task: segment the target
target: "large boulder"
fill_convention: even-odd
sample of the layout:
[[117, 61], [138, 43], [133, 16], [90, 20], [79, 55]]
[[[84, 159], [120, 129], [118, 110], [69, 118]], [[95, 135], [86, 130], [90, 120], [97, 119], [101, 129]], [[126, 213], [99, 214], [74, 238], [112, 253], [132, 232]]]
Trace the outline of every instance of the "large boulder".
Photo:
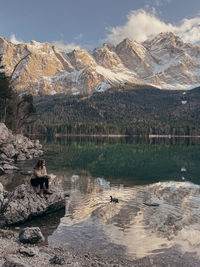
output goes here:
[[10, 158], [14, 157], [17, 151], [16, 150], [14, 147], [15, 146], [11, 143], [6, 143], [8, 144], [4, 144], [0, 147], [0, 151], [4, 153], [8, 158]]
[[10, 142], [14, 140], [14, 136], [13, 136], [11, 131], [8, 129], [4, 123], [0, 123], [0, 144], [7, 143], [9, 139]]
[[18, 186], [14, 191], [8, 194], [6, 201], [4, 200], [0, 212], [0, 227], [12, 225], [18, 223], [23, 222], [33, 217], [39, 216], [65, 207], [66, 201], [68, 196], [62, 191], [57, 188], [52, 186], [51, 189], [54, 193], [51, 195], [47, 195], [42, 199], [36, 192], [34, 188], [30, 185], [26, 185], [22, 184], [23, 185]]

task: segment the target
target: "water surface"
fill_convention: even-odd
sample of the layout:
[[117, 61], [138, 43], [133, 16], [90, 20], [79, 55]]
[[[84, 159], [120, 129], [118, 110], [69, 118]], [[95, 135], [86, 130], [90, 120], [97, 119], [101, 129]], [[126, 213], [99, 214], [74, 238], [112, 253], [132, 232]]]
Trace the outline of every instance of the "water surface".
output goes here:
[[[56, 213], [45, 219], [41, 219], [27, 223], [39, 225], [45, 234], [49, 245], [59, 247], [65, 247], [84, 252], [93, 251], [99, 254], [104, 253], [137, 259], [152, 255], [162, 254], [172, 248], [180, 254], [191, 253], [193, 257], [200, 257], [199, 249], [200, 243], [198, 237], [200, 233], [200, 181], [199, 177], [200, 169], [200, 144], [199, 139], [146, 139], [119, 139], [60, 138], [52, 140], [43, 140], [46, 153], [45, 158], [48, 172], [56, 175], [54, 182], [57, 186], [62, 187], [65, 191], [70, 193], [70, 199], [67, 203], [65, 211]], [[21, 183], [29, 182], [30, 177], [23, 175], [12, 175], [2, 178], [5, 187], [9, 190]], [[20, 163], [24, 170], [30, 170], [37, 160]], [[110, 203], [110, 195], [119, 199], [119, 203]], [[150, 207], [143, 204], [144, 203], [159, 203], [158, 207]]]

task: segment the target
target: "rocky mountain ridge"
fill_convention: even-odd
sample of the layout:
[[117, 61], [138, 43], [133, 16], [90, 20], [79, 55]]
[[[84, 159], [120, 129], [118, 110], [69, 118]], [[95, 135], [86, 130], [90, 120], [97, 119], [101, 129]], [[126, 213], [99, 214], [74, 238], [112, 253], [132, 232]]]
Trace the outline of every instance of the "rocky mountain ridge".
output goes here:
[[95, 48], [92, 54], [85, 50], [75, 50], [69, 53], [66, 53], [48, 43], [41, 43], [34, 41], [27, 43], [13, 44], [4, 38], [0, 38], [0, 52], [3, 56], [2, 63], [5, 67], [6, 74], [12, 77], [12, 83], [15, 89], [20, 92], [29, 92], [35, 95], [40, 94], [49, 94], [64, 93], [76, 95], [77, 94], [91, 94], [96, 91], [103, 91], [113, 86], [121, 88], [131, 88], [129, 86], [150, 84], [161, 89], [189, 89], [199, 86], [200, 73], [199, 69], [200, 65], [200, 45], [184, 43], [180, 38], [172, 33], [161, 33], [153, 38], [141, 43], [127, 39], [124, 40], [116, 46], [109, 44], [105, 44], [100, 48]]

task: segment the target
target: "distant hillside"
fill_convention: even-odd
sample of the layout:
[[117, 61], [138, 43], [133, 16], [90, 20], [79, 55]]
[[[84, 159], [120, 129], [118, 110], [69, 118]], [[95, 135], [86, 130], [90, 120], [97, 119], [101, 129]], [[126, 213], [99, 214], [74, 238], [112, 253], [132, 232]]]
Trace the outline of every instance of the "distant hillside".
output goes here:
[[200, 87], [187, 92], [179, 91], [161, 90], [151, 87], [141, 87], [126, 91], [114, 89], [101, 93], [97, 93], [89, 97], [60, 95], [37, 97], [34, 99], [40, 120], [34, 127], [28, 130], [33, 132], [37, 131], [41, 133], [50, 134], [118, 134], [135, 135], [158, 134], [187, 135], [200, 135]]

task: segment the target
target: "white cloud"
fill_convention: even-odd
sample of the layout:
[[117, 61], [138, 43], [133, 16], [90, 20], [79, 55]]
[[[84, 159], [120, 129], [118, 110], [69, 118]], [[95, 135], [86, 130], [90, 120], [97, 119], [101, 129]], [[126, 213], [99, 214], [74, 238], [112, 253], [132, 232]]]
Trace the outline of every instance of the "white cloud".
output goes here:
[[81, 33], [74, 37], [75, 40], [79, 40], [83, 38], [83, 34]]
[[153, 4], [157, 5], [155, 6], [160, 6], [164, 4], [169, 4], [169, 3], [173, 1], [171, 0], [153, 0]]
[[16, 34], [12, 34], [10, 37], [10, 41], [14, 44], [16, 44], [25, 43], [21, 40], [17, 40], [16, 36], [14, 35]]
[[131, 11], [127, 17], [127, 21], [124, 25], [110, 28], [107, 30], [110, 32], [107, 36], [105, 41], [115, 44], [120, 43], [123, 39], [127, 38], [141, 42], [162, 32], [173, 32], [178, 35], [186, 42], [190, 42], [194, 43], [200, 41], [200, 16], [190, 19], [185, 19], [180, 22], [179, 25], [175, 25], [161, 21], [156, 15], [155, 11], [154, 9], [151, 13], [141, 9], [135, 11]]
[[61, 41], [54, 41], [52, 42], [53, 44], [54, 45], [59, 49], [62, 51], [66, 52], [70, 52], [75, 49], [76, 50], [82, 49], [80, 47], [80, 46], [72, 42], [72, 43], [65, 44], [64, 41], [60, 40]]

